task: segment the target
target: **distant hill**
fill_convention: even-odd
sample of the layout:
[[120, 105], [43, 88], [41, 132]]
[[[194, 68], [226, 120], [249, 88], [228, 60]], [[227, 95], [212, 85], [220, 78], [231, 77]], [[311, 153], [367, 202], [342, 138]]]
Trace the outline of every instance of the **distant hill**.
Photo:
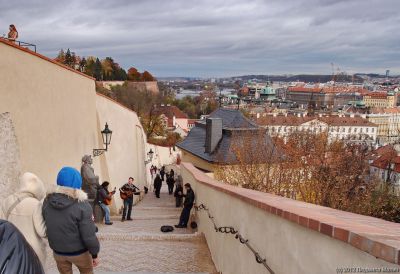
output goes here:
[[[302, 74], [296, 75], [249, 75], [233, 77], [231, 78], [240, 78], [245, 81], [256, 79], [263, 81], [284, 82], [294, 82], [298, 81], [303, 82], [324, 83], [332, 80], [332, 75], [324, 75]], [[345, 82], [349, 82], [353, 81], [353, 76], [349, 75], [337, 75], [335, 77], [336, 81]], [[356, 75], [354, 77], [354, 82], [363, 82], [363, 78]]]

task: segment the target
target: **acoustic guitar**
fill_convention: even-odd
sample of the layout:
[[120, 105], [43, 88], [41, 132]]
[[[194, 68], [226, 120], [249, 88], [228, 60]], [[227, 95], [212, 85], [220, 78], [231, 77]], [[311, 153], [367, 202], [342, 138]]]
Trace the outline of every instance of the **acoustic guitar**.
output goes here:
[[110, 193], [110, 198], [108, 199], [107, 197], [104, 201], [104, 204], [109, 205], [113, 204], [112, 203], [112, 198], [113, 196], [116, 192], [116, 186], [113, 191]]
[[140, 191], [139, 189], [137, 188], [139, 191], [121, 191], [120, 189], [120, 198], [124, 200], [126, 200], [128, 198], [132, 197], [134, 195], [140, 195]]

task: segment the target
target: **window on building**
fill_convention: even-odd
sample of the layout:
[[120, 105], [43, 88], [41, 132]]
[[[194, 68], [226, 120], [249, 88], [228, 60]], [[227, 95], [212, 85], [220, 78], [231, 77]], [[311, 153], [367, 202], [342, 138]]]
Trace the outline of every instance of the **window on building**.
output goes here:
[[358, 132], [357, 131], [357, 128], [354, 128], [354, 133]]
[[369, 128], [366, 128], [366, 133], [370, 132], [369, 131]]
[[348, 133], [351, 133], [351, 127], [348, 128]]

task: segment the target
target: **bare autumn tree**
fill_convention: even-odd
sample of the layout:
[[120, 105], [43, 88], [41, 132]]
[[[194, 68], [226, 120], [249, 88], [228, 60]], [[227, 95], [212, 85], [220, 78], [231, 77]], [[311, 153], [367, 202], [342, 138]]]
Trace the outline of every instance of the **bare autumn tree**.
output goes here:
[[164, 136], [166, 133], [166, 129], [163, 121], [161, 116], [156, 112], [154, 107], [152, 107], [147, 115], [143, 116], [141, 120], [145, 130], [147, 138], [148, 139], [155, 136]]
[[379, 188], [379, 184], [377, 180], [369, 175], [369, 165], [367, 159], [368, 151], [365, 146], [354, 144], [347, 144], [341, 141], [329, 142], [326, 132], [319, 133], [309, 132], [295, 132], [291, 134], [284, 140], [276, 138], [272, 145], [265, 141], [265, 135], [261, 130], [256, 133], [236, 135], [231, 144], [231, 150], [234, 154], [235, 162], [231, 165], [221, 165], [215, 172], [215, 177], [228, 183], [251, 189], [272, 193], [294, 199], [342, 210], [384, 218], [388, 220], [400, 221], [400, 217], [395, 215], [400, 213], [400, 205], [399, 198]]
[[[242, 132], [240, 131], [232, 131], [230, 149], [233, 154], [231, 159], [228, 160], [234, 163], [228, 166], [220, 165], [215, 171], [215, 177], [228, 182], [234, 185], [266, 192], [270, 192], [277, 193], [276, 184], [273, 184], [274, 172], [273, 165], [277, 160], [277, 148], [266, 133], [264, 129], [259, 129], [255, 130]], [[223, 155], [216, 155], [222, 162], [225, 156]]]

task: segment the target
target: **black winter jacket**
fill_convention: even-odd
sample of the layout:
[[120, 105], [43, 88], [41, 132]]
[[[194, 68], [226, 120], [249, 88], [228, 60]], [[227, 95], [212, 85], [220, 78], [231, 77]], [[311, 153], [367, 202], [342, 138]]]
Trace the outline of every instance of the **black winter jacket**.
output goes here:
[[192, 207], [194, 203], [195, 199], [195, 195], [192, 189], [188, 189], [186, 194], [182, 196], [186, 197], [185, 198], [184, 203], [184, 207]]
[[21, 233], [13, 224], [3, 220], [0, 220], [0, 273], [12, 273], [35, 274], [43, 274], [45, 273], [42, 266], [40, 261], [37, 256], [35, 252], [28, 243], [24, 237]]
[[162, 179], [160, 177], [156, 177], [154, 180], [154, 188], [157, 189], [161, 189], [162, 185]]
[[86, 201], [87, 195], [81, 190], [75, 190], [71, 188], [63, 187], [57, 187], [57, 191], [48, 195], [44, 201], [42, 211], [46, 226], [49, 244], [53, 251], [61, 255], [77, 255], [86, 251], [89, 251], [93, 258], [96, 258], [100, 248], [99, 242], [96, 236], [96, 227], [92, 218], [92, 206]]

